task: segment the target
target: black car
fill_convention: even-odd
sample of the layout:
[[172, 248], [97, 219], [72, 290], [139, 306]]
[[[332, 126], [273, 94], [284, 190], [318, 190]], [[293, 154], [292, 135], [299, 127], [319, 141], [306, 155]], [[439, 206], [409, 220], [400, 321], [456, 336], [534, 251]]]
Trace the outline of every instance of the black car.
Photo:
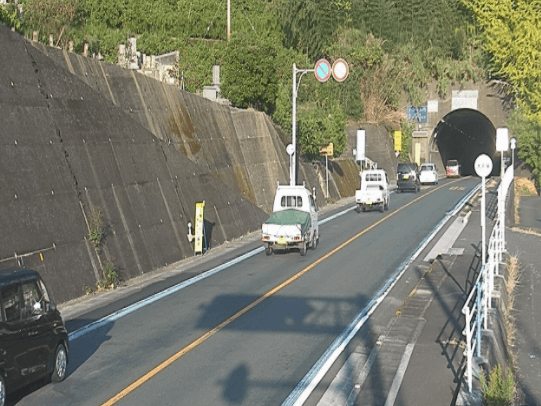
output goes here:
[[419, 170], [417, 164], [413, 162], [404, 162], [398, 164], [397, 171], [397, 189], [399, 193], [405, 190], [411, 190], [415, 192], [419, 191], [420, 189]]
[[0, 406], [5, 404], [7, 393], [22, 387], [40, 378], [47, 377], [54, 382], [61, 382], [66, 376], [68, 357], [68, 335], [62, 318], [54, 303], [50, 299], [49, 294], [39, 274], [35, 271], [24, 269], [0, 270]]

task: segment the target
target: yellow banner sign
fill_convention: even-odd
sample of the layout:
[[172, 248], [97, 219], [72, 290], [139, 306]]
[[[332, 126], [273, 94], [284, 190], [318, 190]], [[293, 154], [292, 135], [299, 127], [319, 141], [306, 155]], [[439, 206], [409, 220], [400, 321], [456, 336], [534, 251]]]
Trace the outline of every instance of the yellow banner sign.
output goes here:
[[323, 155], [329, 156], [333, 156], [333, 143], [330, 143], [326, 146], [320, 147], [320, 154]]
[[402, 151], [402, 132], [400, 131], [393, 131], [394, 139], [394, 150], [397, 151]]
[[204, 229], [204, 213], [205, 201], [196, 203], [195, 222], [195, 234], [194, 253], [202, 253], [203, 251]]

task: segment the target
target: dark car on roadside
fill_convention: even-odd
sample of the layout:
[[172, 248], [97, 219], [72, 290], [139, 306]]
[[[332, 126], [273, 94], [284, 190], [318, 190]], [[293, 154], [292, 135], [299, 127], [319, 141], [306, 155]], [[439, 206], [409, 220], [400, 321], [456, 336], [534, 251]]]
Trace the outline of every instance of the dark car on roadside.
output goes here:
[[44, 377], [54, 382], [60, 382], [66, 377], [68, 358], [68, 335], [62, 318], [56, 306], [52, 301], [45, 285], [39, 274], [35, 271], [24, 269], [8, 269], [0, 272], [0, 406], [4, 406], [7, 394]]
[[398, 164], [397, 171], [397, 192], [407, 191], [405, 190], [411, 191], [418, 192], [421, 187], [419, 177], [419, 169], [416, 163], [412, 162], [402, 162]]

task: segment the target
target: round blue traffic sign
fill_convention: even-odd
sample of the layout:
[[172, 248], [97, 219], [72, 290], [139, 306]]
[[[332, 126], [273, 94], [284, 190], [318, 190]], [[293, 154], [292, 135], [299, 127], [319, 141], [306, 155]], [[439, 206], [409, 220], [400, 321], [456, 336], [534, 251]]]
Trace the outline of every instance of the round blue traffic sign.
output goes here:
[[332, 72], [331, 65], [328, 61], [324, 59], [321, 59], [316, 62], [314, 70], [315, 76], [318, 81], [322, 82], [326, 82], [330, 77]]

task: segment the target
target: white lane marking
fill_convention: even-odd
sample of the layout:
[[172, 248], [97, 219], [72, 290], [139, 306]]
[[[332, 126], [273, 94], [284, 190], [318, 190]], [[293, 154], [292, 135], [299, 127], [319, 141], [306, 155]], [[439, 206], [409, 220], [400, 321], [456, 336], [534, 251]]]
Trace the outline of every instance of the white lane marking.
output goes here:
[[[143, 307], [153, 303], [196, 283], [220, 272], [245, 260], [263, 251], [265, 247], [259, 247], [226, 263], [198, 275], [179, 284], [173, 286], [149, 297], [117, 311], [111, 314], [86, 325], [74, 331], [69, 334], [69, 339], [74, 340], [92, 331], [129, 314]], [[355, 209], [355, 206], [341, 211], [319, 222], [320, 224], [324, 224], [329, 221], [333, 220]]]
[[112, 322], [141, 308], [157, 301], [196, 283], [245, 260], [263, 251], [265, 247], [260, 247], [251, 251], [228, 262], [171, 287], [149, 297], [133, 304], [95, 321], [69, 334], [69, 339], [73, 340], [108, 323]]
[[461, 200], [457, 204], [454, 210], [448, 213], [436, 226], [432, 231], [419, 245], [414, 254], [404, 261], [365, 307], [333, 342], [298, 384], [282, 404], [282, 406], [299, 406], [304, 404], [304, 403], [331, 367], [338, 357], [368, 319], [370, 315], [374, 312], [398, 281], [409, 266], [425, 248], [443, 226], [466, 202], [482, 185], [478, 185]]

